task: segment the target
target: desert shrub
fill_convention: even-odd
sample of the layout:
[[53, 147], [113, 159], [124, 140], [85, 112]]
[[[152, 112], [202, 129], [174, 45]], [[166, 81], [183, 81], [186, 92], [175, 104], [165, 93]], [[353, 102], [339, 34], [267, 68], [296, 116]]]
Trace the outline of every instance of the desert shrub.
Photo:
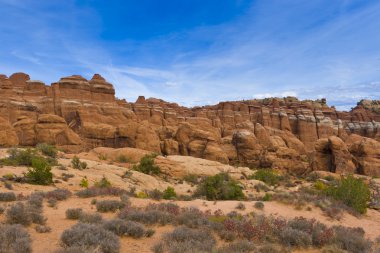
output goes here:
[[3, 201], [1, 202], [6, 202], [15, 201], [16, 200], [16, 196], [15, 193], [11, 192], [0, 192], [0, 202]]
[[39, 192], [38, 192], [31, 194], [27, 202], [26, 209], [26, 213], [25, 215], [29, 216], [32, 222], [36, 224], [44, 225], [46, 223], [46, 219], [43, 215], [42, 211], [43, 205], [43, 193]]
[[47, 233], [51, 232], [51, 228], [49, 226], [41, 225], [37, 225], [35, 228], [36, 232], [41, 233]]
[[281, 243], [288, 246], [303, 247], [307, 247], [311, 245], [312, 245], [312, 240], [310, 235], [303, 231], [291, 228], [288, 227], [283, 230], [280, 235]]
[[211, 225], [210, 224], [210, 222], [205, 215], [205, 214], [198, 209], [194, 207], [189, 207], [191, 208], [183, 208], [180, 213], [176, 216], [176, 220], [177, 224], [186, 226], [190, 228], [198, 228]]
[[103, 223], [103, 228], [119, 236], [122, 236], [127, 234], [128, 229], [127, 224], [124, 220], [120, 219], [111, 219], [113, 220], [108, 220], [104, 222]]
[[106, 154], [99, 154], [98, 156], [99, 160], [104, 160], [104, 161], [108, 159], [106, 158], [108, 158]]
[[334, 228], [333, 226], [334, 232], [334, 243], [340, 247], [341, 249], [354, 253], [363, 253], [370, 252], [372, 245], [371, 241], [367, 240], [364, 235], [366, 234], [362, 228], [350, 228], [339, 226], [335, 226]]
[[69, 179], [74, 177], [76, 175], [67, 173], [62, 173], [62, 177], [61, 175], [62, 180], [67, 182]]
[[4, 213], [6, 209], [4, 206], [0, 206], [0, 215]]
[[148, 198], [148, 194], [146, 192], [142, 191], [141, 191], [136, 194], [136, 198], [140, 198], [143, 199]]
[[163, 196], [163, 194], [160, 190], [156, 189], [153, 190], [149, 192], [148, 193], [149, 197], [155, 200], [161, 200]]
[[40, 151], [43, 154], [50, 157], [55, 158], [56, 158], [57, 154], [57, 148], [56, 150], [55, 146], [44, 143], [39, 143], [41, 144], [37, 144], [36, 149]]
[[89, 213], [81, 212], [80, 216], [79, 217], [79, 221], [83, 223], [98, 224], [102, 222], [102, 216], [100, 214], [96, 213]]
[[358, 212], [362, 214], [366, 212], [367, 208], [367, 204], [370, 199], [370, 191], [367, 184], [361, 179], [357, 179], [351, 175], [343, 178], [339, 181], [337, 186], [329, 186], [325, 191], [327, 195], [332, 197], [337, 200], [341, 201]]
[[102, 212], [114, 212], [119, 209], [123, 208], [125, 205], [123, 202], [115, 200], [103, 200], [101, 201], [97, 201], [96, 206], [97, 211]]
[[237, 236], [235, 232], [222, 229], [221, 230], [217, 230], [218, 234], [220, 238], [221, 239], [228, 242], [231, 242], [235, 240]]
[[243, 241], [239, 241], [232, 243], [228, 244], [228, 245], [221, 248], [217, 250], [217, 253], [248, 253], [253, 252], [254, 249], [255, 251], [255, 247], [253, 243], [247, 240], [241, 240]]
[[118, 253], [120, 249], [120, 244], [119, 239], [116, 235], [111, 232], [106, 230], [100, 226], [89, 224], [78, 223], [69, 229], [64, 231], [61, 236], [61, 242], [65, 248], [74, 247], [82, 247], [86, 249], [86, 250], [82, 252], [89, 252], [88, 249], [91, 248], [98, 248], [99, 252], [108, 253]]
[[8, 189], [9, 190], [13, 190], [13, 186], [12, 183], [8, 182], [4, 182], [4, 187]]
[[72, 194], [69, 190], [65, 189], [57, 189], [50, 191], [46, 193], [46, 197], [49, 199], [56, 199], [58, 201], [62, 201], [68, 199]]
[[65, 213], [67, 219], [78, 220], [83, 212], [84, 211], [80, 208], [69, 208], [71, 209], [67, 209]]
[[239, 210], [245, 210], [246, 207], [245, 206], [242, 202], [239, 202], [235, 208]]
[[125, 190], [117, 187], [99, 187], [95, 186], [93, 187], [87, 188], [77, 192], [76, 195], [79, 197], [84, 198], [88, 198], [92, 197], [109, 195], [112, 196], [119, 196], [129, 193]]
[[258, 169], [255, 174], [249, 177], [249, 179], [254, 179], [259, 180], [269, 185], [273, 185], [271, 186], [278, 184], [281, 179], [282, 179], [281, 176], [277, 175], [273, 170], [269, 169]]
[[143, 225], [139, 223], [131, 221], [127, 221], [127, 225], [126, 223], [127, 229], [127, 235], [132, 237], [135, 238], [140, 238], [145, 235], [145, 229]]
[[264, 208], [264, 203], [259, 201], [257, 201], [254, 205], [255, 208], [261, 210]]
[[198, 182], [198, 176], [194, 174], [189, 174], [185, 176], [184, 176], [183, 180], [189, 183], [193, 184], [197, 184]]
[[28, 233], [22, 226], [18, 225], [0, 225], [0, 252], [8, 253], [28, 253], [32, 252], [31, 241], [30, 235]]
[[285, 252], [287, 251], [279, 250], [278, 248], [271, 244], [266, 244], [268, 245], [265, 245], [261, 247], [260, 248], [257, 252], [262, 253], [280, 253]]
[[164, 235], [161, 248], [163, 249], [166, 248], [169, 252], [174, 253], [179, 253], [202, 252], [212, 252], [216, 242], [213, 236], [206, 230], [191, 229], [184, 227], [178, 227], [173, 230], [173, 232]]
[[268, 193], [264, 193], [266, 194], [262, 197], [262, 201], [271, 201], [272, 199], [272, 195]]
[[155, 153], [154, 155], [146, 155], [142, 158], [141, 159], [139, 164], [133, 166], [133, 170], [135, 170], [141, 172], [145, 174], [154, 175], [156, 175], [160, 173], [160, 168], [154, 164], [154, 158], [156, 157]]
[[117, 155], [116, 161], [120, 163], [125, 163], [129, 162], [129, 161], [128, 157], [122, 154], [118, 156]]
[[85, 177], [81, 179], [80, 186], [84, 188], [88, 188], [89, 186], [89, 182], [86, 176]]
[[174, 188], [169, 186], [169, 187], [166, 188], [163, 193], [163, 198], [168, 200], [170, 199], [174, 199], [178, 196], [177, 195], [175, 191]]
[[60, 249], [54, 252], [55, 253], [80, 253], [87, 252], [96, 253], [100, 250], [96, 247], [86, 246], [72, 246], [62, 249]]
[[94, 186], [100, 188], [107, 188], [112, 186], [111, 182], [104, 176], [101, 178], [102, 179], [94, 183]]
[[127, 212], [120, 212], [119, 216], [120, 218], [133, 221], [151, 225], [155, 224], [159, 224], [164, 225], [171, 223], [174, 221], [174, 217], [170, 214], [166, 212], [158, 210], [131, 210]]
[[20, 224], [26, 226], [30, 225], [32, 221], [30, 216], [28, 213], [27, 209], [23, 203], [19, 202], [7, 209], [6, 216], [6, 223], [11, 224]]
[[49, 207], [56, 207], [57, 203], [58, 203], [57, 199], [53, 198], [49, 198], [47, 201]]
[[30, 166], [32, 165], [32, 161], [37, 155], [35, 150], [29, 148], [24, 150], [15, 148], [13, 148], [8, 150], [9, 156], [8, 158], [1, 159], [2, 163], [2, 164], [9, 165], [17, 166], [19, 165], [26, 166]]
[[320, 191], [325, 191], [327, 189], [327, 185], [321, 181], [318, 181], [314, 183], [314, 188]]
[[83, 169], [87, 169], [87, 164], [86, 162], [82, 162], [77, 156], [74, 156], [71, 161], [71, 164], [74, 169], [83, 170]]
[[51, 172], [51, 167], [47, 160], [41, 157], [36, 157], [32, 159], [32, 168], [28, 168], [28, 170], [25, 176], [28, 181], [29, 182], [33, 184], [46, 185], [53, 183], [53, 175]]
[[209, 200], [239, 200], [244, 199], [244, 195], [241, 188], [236, 181], [232, 180], [230, 176], [226, 173], [221, 173], [214, 176], [208, 177], [206, 178], [199, 184], [195, 193], [195, 196], [205, 196]]

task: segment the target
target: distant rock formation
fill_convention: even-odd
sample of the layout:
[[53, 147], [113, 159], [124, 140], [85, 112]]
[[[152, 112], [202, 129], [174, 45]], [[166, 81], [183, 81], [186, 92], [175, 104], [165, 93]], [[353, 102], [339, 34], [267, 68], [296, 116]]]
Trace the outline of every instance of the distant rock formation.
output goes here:
[[283, 169], [295, 173], [304, 173], [311, 170], [325, 170], [340, 173], [357, 173], [376, 176], [380, 176], [380, 101], [361, 100], [350, 112], [340, 112], [326, 105], [326, 99], [301, 101], [294, 97], [258, 99], [239, 101], [222, 102], [217, 105], [189, 108], [157, 99], [140, 96], [134, 104], [115, 98], [114, 86], [96, 73], [90, 81], [78, 75], [63, 78], [49, 86], [39, 81], [31, 81], [29, 75], [22, 73], [16, 73], [8, 77], [0, 74], [0, 146], [32, 146], [42, 142], [53, 144], [74, 152], [102, 146], [119, 148], [124, 147], [133, 147], [156, 152], [165, 155], [187, 155], [232, 164], [247, 165], [253, 167], [267, 167]]

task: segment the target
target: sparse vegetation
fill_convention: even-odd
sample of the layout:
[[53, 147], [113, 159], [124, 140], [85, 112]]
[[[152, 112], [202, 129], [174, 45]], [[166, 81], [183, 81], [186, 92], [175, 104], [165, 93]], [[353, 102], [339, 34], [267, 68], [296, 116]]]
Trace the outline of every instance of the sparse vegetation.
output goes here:
[[156, 189], [153, 190], [148, 193], [149, 197], [155, 200], [161, 200], [163, 198], [163, 194], [160, 190]]
[[28, 253], [32, 252], [31, 241], [30, 235], [28, 233], [22, 226], [18, 225], [0, 225], [0, 252], [9, 253]]
[[88, 213], [82, 212], [79, 217], [79, 221], [83, 223], [96, 224], [98, 224], [102, 222], [102, 216], [100, 214], [96, 213]]
[[129, 193], [125, 190], [120, 188], [114, 187], [101, 187], [93, 186], [95, 187], [90, 187], [77, 192], [76, 195], [79, 197], [84, 198], [88, 198], [92, 197], [109, 195], [114, 196], [119, 196]]
[[133, 166], [133, 170], [135, 170], [141, 172], [145, 174], [154, 175], [158, 175], [160, 172], [160, 168], [154, 164], [154, 158], [158, 155], [152, 154], [154, 155], [146, 155], [142, 158], [141, 159], [139, 164]]
[[0, 202], [9, 202], [14, 201], [16, 200], [16, 196], [15, 193], [11, 192], [0, 192]]
[[35, 228], [36, 232], [41, 233], [47, 233], [51, 232], [51, 228], [49, 226], [41, 225], [37, 225]]
[[164, 190], [163, 194], [162, 198], [163, 196], [163, 198], [168, 200], [170, 199], [174, 199], [178, 196], [177, 195], [173, 187], [168, 187]]
[[32, 159], [32, 161], [31, 168], [28, 168], [28, 170], [26, 174], [25, 173], [25, 177], [29, 183], [43, 185], [48, 185], [53, 183], [53, 175], [51, 172], [51, 166], [48, 162], [48, 161], [41, 157], [36, 157]]
[[85, 175], [85, 177], [81, 179], [80, 186], [84, 188], [88, 188], [89, 187], [89, 183], [87, 178]]
[[356, 178], [350, 175], [349, 176], [341, 178], [337, 186], [329, 186], [325, 191], [327, 195], [332, 197], [337, 200], [341, 201], [358, 212], [362, 214], [366, 212], [368, 203], [370, 199], [370, 191], [367, 184], [361, 179]]
[[254, 205], [255, 208], [260, 210], [264, 209], [264, 203], [263, 202], [257, 201]]
[[241, 202], [240, 201], [236, 207], [236, 209], [241, 210], [245, 210], [246, 206], [245, 208], [245, 205]]
[[7, 209], [6, 216], [6, 223], [11, 224], [20, 224], [26, 226], [30, 225], [31, 223], [31, 217], [28, 213], [28, 211], [24, 204], [20, 202], [18, 202]]
[[245, 198], [241, 188], [236, 181], [235, 181], [226, 173], [221, 173], [214, 176], [208, 177], [206, 178], [199, 184], [195, 194], [195, 196], [205, 196], [209, 200], [240, 200]]
[[100, 226], [89, 224], [78, 223], [69, 229], [64, 231], [61, 236], [61, 240], [62, 244], [66, 249], [79, 247], [86, 250], [81, 252], [92, 252], [88, 250], [97, 248], [100, 252], [107, 253], [118, 253], [120, 249], [120, 245], [119, 238], [113, 233], [107, 230]]
[[83, 212], [84, 211], [80, 208], [70, 208], [72, 209], [67, 209], [65, 213], [67, 219], [78, 220]]
[[272, 186], [278, 184], [282, 177], [276, 174], [273, 170], [269, 169], [259, 169], [253, 175], [248, 178], [251, 179], [259, 180], [267, 184]]
[[81, 170], [87, 169], [87, 164], [86, 162], [82, 162], [77, 156], [74, 156], [71, 161], [72, 168], [76, 169]]
[[116, 162], [122, 163], [126, 163], [130, 161], [129, 160], [128, 157], [122, 154], [118, 156], [117, 155]]
[[48, 156], [52, 158], [56, 158], [58, 152], [54, 145], [52, 145], [45, 143], [39, 143], [41, 144], [37, 144], [36, 149], [38, 150], [44, 155]]
[[115, 200], [103, 200], [101, 201], [97, 201], [96, 206], [97, 211], [100, 212], [114, 212], [119, 209], [123, 208], [125, 205], [123, 202]]
[[100, 188], [108, 188], [112, 186], [111, 182], [104, 176], [103, 175], [102, 179], [96, 182], [95, 182], [94, 186]]

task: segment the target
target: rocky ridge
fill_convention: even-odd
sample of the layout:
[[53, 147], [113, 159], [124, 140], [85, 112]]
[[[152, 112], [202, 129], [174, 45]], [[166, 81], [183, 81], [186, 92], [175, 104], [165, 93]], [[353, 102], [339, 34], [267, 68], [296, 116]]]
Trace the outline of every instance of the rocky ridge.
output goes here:
[[362, 100], [350, 112], [341, 112], [327, 105], [324, 99], [314, 101], [308, 100], [301, 101], [294, 97], [259, 99], [240, 101], [222, 102], [216, 105], [188, 108], [153, 98], [146, 99], [141, 95], [134, 104], [116, 98], [113, 86], [97, 73], [89, 80], [77, 75], [62, 78], [49, 86], [39, 81], [33, 81], [26, 73], [16, 73], [8, 77], [0, 74], [0, 146], [32, 146], [42, 142], [53, 144], [70, 151], [77, 152], [103, 146], [117, 148], [132, 147], [155, 152], [165, 155], [186, 155], [236, 165], [246, 165], [252, 167], [269, 167], [282, 169], [301, 174], [311, 170], [323, 170], [341, 173], [357, 173], [380, 177], [380, 124], [379, 101]]

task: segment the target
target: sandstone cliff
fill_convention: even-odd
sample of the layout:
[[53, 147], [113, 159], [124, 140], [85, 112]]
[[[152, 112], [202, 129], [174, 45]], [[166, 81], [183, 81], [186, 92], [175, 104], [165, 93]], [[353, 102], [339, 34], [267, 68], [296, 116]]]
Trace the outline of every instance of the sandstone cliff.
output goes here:
[[133, 147], [156, 152], [165, 155], [187, 155], [226, 163], [246, 165], [254, 167], [269, 167], [283, 169], [296, 173], [302, 173], [312, 170], [324, 170], [342, 173], [357, 173], [380, 176], [380, 123], [379, 101], [362, 100], [349, 112], [340, 112], [327, 105], [324, 99], [315, 101], [307, 100], [301, 101], [293, 97], [224, 102], [211, 106], [188, 108], [158, 99], [139, 97], [135, 103], [117, 99], [113, 85], [96, 73], [90, 81], [78, 75], [63, 78], [49, 86], [39, 81], [31, 81], [29, 75], [22, 73], [16, 73], [8, 77], [0, 74], [0, 146], [24, 145], [32, 146], [42, 142], [50, 143], [75, 152], [100, 146], [111, 147]]

